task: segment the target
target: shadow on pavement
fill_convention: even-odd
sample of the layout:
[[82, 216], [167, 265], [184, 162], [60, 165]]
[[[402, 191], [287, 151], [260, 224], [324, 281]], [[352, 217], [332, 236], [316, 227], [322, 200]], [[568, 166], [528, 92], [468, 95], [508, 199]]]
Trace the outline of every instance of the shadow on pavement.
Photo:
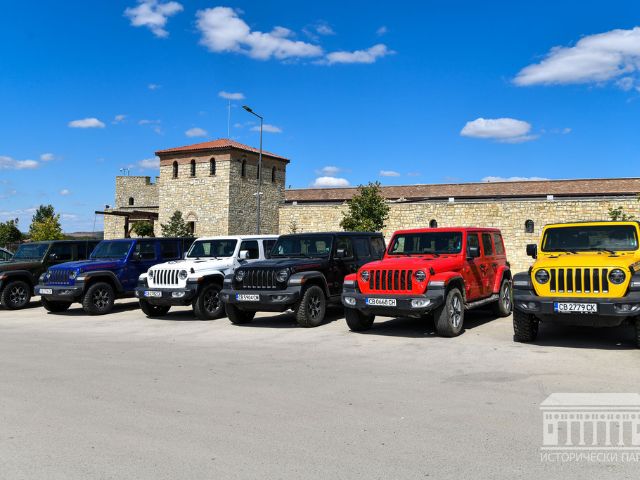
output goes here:
[[[75, 317], [82, 316], [90, 316], [83, 309], [80, 303], [73, 303], [68, 311], [54, 313], [45, 311], [46, 315], [59, 316]], [[128, 311], [135, 310], [140, 308], [137, 300], [133, 302], [119, 303], [114, 304], [113, 310], [109, 314], [101, 315], [102, 316], [108, 316], [115, 313], [123, 312]], [[141, 316], [145, 316], [144, 315], [140, 309]], [[101, 316], [91, 316], [97, 318]]]
[[[293, 312], [285, 312], [283, 313], [276, 313], [271, 316], [263, 316], [254, 318], [252, 322], [242, 325], [236, 325], [239, 327], [279, 328], [301, 328], [297, 322]], [[324, 321], [320, 326], [339, 320], [344, 318], [344, 310], [340, 307], [329, 307], [326, 312]]]
[[560, 325], [551, 323], [541, 323], [539, 329], [537, 339], [530, 344], [540, 346], [566, 348], [579, 348], [613, 350], [627, 350], [636, 349], [634, 334], [634, 328], [630, 326], [608, 327], [599, 328], [591, 327], [584, 327]]

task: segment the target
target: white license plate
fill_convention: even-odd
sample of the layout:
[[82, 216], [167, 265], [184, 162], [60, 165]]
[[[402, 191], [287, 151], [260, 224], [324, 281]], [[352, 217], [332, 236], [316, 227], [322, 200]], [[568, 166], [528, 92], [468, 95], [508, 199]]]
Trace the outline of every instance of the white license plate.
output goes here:
[[162, 292], [158, 291], [145, 291], [144, 294], [145, 297], [159, 298], [162, 296]]
[[554, 302], [554, 311], [560, 313], [578, 313], [593, 314], [598, 312], [598, 308], [597, 304], [593, 303], [587, 303], [565, 302]]
[[40, 289], [39, 292], [41, 295], [46, 294], [52, 294], [54, 290], [50, 289], [42, 288], [44, 289]]
[[243, 301], [256, 302], [260, 301], [260, 297], [259, 294], [236, 294], [236, 300], [239, 301]]
[[365, 301], [367, 305], [373, 306], [377, 306], [394, 307], [398, 304], [396, 299], [374, 298], [365, 298], [367, 299]]

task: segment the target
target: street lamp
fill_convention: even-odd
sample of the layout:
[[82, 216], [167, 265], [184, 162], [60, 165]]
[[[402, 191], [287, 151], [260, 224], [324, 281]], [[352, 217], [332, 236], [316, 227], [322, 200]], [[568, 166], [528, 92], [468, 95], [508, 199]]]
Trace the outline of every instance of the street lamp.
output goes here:
[[120, 168], [119, 171], [124, 174], [124, 175], [129, 176], [130, 173], [130, 169], [128, 168]]
[[263, 124], [263, 117], [254, 112], [249, 106], [243, 105], [244, 110], [260, 119], [260, 145], [259, 149], [258, 170], [258, 177], [257, 200], [257, 234], [260, 234], [261, 204], [261, 194], [262, 172], [262, 146]]

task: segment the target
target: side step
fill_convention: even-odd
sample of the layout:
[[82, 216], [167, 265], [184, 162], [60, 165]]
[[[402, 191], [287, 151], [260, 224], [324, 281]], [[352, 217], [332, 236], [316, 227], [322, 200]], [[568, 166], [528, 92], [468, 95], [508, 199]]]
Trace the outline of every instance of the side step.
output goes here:
[[466, 304], [466, 308], [469, 309], [477, 308], [477, 307], [485, 305], [499, 300], [499, 294], [493, 294], [492, 296], [484, 299], [469, 303]]

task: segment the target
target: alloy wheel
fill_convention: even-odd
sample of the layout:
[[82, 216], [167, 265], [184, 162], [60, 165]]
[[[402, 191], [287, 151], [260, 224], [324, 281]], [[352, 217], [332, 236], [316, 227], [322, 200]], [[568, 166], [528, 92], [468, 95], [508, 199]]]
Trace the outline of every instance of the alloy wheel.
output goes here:
[[204, 297], [204, 305], [205, 309], [208, 313], [212, 313], [217, 311], [219, 307], [220, 301], [218, 292], [208, 291]]
[[319, 317], [321, 309], [321, 301], [319, 297], [317, 296], [312, 296], [309, 300], [308, 308], [309, 314], [312, 319], [315, 319]]
[[510, 285], [506, 284], [503, 290], [502, 295], [502, 300], [503, 306], [506, 312], [512, 311], [511, 310], [511, 290]]
[[99, 289], [94, 292], [93, 297], [93, 301], [95, 306], [99, 309], [103, 309], [109, 305], [110, 300], [110, 296], [109, 292], [105, 289]]
[[450, 308], [450, 321], [452, 325], [456, 328], [461, 324], [461, 318], [462, 308], [460, 299], [458, 295], [452, 297]]
[[27, 299], [27, 292], [25, 287], [20, 285], [16, 285], [10, 288], [9, 297], [11, 303], [16, 306], [21, 306], [26, 303]]

